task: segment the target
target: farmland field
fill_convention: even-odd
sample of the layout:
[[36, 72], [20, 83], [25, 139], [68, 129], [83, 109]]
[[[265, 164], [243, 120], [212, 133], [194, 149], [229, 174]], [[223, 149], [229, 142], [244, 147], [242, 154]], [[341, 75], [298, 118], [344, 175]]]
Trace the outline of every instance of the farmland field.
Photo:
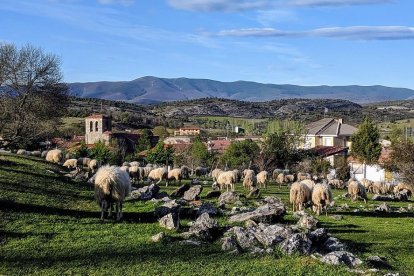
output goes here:
[[[150, 201], [126, 201], [124, 208], [124, 218], [120, 223], [109, 220], [100, 223], [98, 207], [93, 198], [93, 191], [90, 186], [67, 179], [56, 173], [63, 168], [50, 164], [38, 158], [1, 154], [0, 162], [0, 275], [26, 275], [30, 274], [53, 275], [103, 275], [126, 275], [149, 274], [180, 275], [194, 274], [203, 275], [271, 274], [276, 275], [346, 275], [351, 274], [345, 267], [325, 265], [310, 257], [300, 256], [286, 256], [277, 252], [272, 255], [253, 257], [247, 253], [236, 256], [222, 252], [218, 241], [200, 246], [183, 245], [179, 243], [179, 234], [159, 227], [153, 213], [157, 204]], [[396, 271], [406, 275], [412, 275], [414, 264], [414, 239], [413, 235], [414, 215], [413, 210], [406, 213], [376, 214], [371, 210], [382, 202], [369, 201], [365, 206], [359, 202], [353, 203], [339, 196], [345, 191], [335, 189], [336, 205], [347, 202], [351, 208], [347, 211], [338, 212], [331, 210], [330, 214], [339, 214], [343, 216], [343, 220], [335, 220], [329, 216], [319, 216], [322, 227], [326, 227], [328, 231], [346, 243], [349, 249], [363, 259], [371, 255], [385, 256]], [[262, 195], [274, 195], [282, 198], [287, 204], [288, 194], [287, 187], [278, 188], [274, 183]], [[152, 243], [149, 237], [162, 231], [172, 238], [169, 243]], [[412, 202], [389, 203], [393, 208], [408, 207]], [[201, 196], [203, 201], [207, 192], [211, 190], [211, 180], [207, 181]], [[285, 223], [295, 223], [290, 211], [285, 217]], [[226, 217], [218, 217], [219, 224], [223, 227], [226, 222]], [[166, 188], [161, 185], [162, 191], [171, 192], [177, 185]], [[181, 222], [184, 228], [190, 220], [186, 219]], [[254, 199], [250, 199], [246, 204], [253, 204]], [[237, 188], [242, 193], [240, 183]], [[357, 207], [361, 212], [353, 212]], [[386, 271], [382, 271], [377, 275], [382, 275]]]

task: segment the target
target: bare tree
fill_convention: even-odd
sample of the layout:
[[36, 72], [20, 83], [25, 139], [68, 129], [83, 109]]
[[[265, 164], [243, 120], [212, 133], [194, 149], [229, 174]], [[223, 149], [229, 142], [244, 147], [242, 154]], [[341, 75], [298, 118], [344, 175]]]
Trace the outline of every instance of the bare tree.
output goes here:
[[18, 49], [14, 44], [0, 44], [0, 147], [7, 147], [12, 148], [30, 146], [35, 142], [46, 137], [55, 131], [59, 118], [63, 116], [69, 103], [68, 90], [67, 85], [63, 83], [63, 77], [60, 69], [61, 61], [56, 55], [43, 53], [42, 49], [28, 45]]

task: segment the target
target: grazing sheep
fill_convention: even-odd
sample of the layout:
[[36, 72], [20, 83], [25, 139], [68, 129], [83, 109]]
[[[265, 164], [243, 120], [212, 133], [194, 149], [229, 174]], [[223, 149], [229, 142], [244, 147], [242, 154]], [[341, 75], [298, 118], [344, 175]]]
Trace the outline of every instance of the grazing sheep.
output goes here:
[[223, 170], [219, 169], [215, 168], [217, 169], [214, 169], [211, 173], [211, 174], [213, 181], [216, 181], [219, 175], [224, 172]]
[[46, 158], [48, 151], [49, 150], [45, 150], [41, 152], [41, 158]]
[[275, 169], [272, 174], [272, 177], [275, 182], [277, 182], [278, 178], [278, 175], [283, 172], [281, 169]]
[[41, 152], [39, 151], [33, 151], [32, 153], [31, 151], [31, 156], [40, 157], [41, 157]]
[[256, 177], [257, 178], [257, 182], [260, 188], [262, 187], [262, 184], [264, 188], [267, 188], [268, 174], [268, 172], [266, 171], [262, 171], [258, 173]]
[[[373, 193], [375, 193], [374, 190], [374, 183], [373, 181], [366, 179], [362, 179], [361, 182], [364, 187], [365, 187], [366, 191]], [[375, 189], [378, 190], [380, 189], [379, 185], [377, 185], [377, 187]]]
[[127, 166], [121, 166], [120, 168], [121, 170], [129, 173], [129, 168], [131, 167]]
[[63, 165], [64, 167], [76, 169], [77, 167], [77, 159], [69, 159], [65, 161]]
[[227, 172], [222, 172], [218, 177], [216, 181], [213, 184], [213, 186], [217, 186], [217, 184], [220, 188], [220, 190], [225, 187], [227, 188], [227, 191], [229, 191], [229, 186], [232, 192], [233, 190], [234, 192], [234, 187], [236, 179], [235, 180], [235, 175], [233, 171], [225, 171]]
[[63, 158], [63, 154], [61, 150], [55, 149], [49, 151], [46, 156], [46, 161], [52, 162], [54, 163], [58, 163], [62, 162]]
[[308, 179], [308, 174], [300, 172], [298, 172], [297, 175], [297, 181], [299, 181], [299, 182], [304, 180], [307, 179]]
[[134, 162], [130, 162], [129, 165], [131, 166], [135, 166], [139, 167], [142, 165], [137, 161], [132, 161]]
[[319, 216], [323, 208], [325, 208], [326, 214], [327, 216], [327, 206], [329, 206], [333, 199], [332, 192], [329, 185], [324, 183], [322, 184], [316, 184], [313, 189], [312, 194], [313, 211]]
[[328, 181], [328, 184], [336, 189], [343, 189], [345, 188], [345, 184], [342, 180], [336, 179], [332, 179]]
[[304, 204], [305, 204], [311, 200], [311, 195], [312, 193], [308, 186], [300, 182], [296, 182], [291, 185], [290, 192], [290, 202], [292, 205], [292, 211], [294, 212], [299, 210], [300, 212], [302, 209]]
[[242, 172], [240, 170], [236, 169], [232, 171], [235, 173], [236, 177], [236, 183], [240, 182], [242, 177]]
[[88, 169], [93, 173], [95, 173], [97, 171], [98, 167], [98, 161], [96, 159], [92, 159], [89, 163], [88, 165]]
[[189, 179], [190, 175], [190, 170], [191, 172], [190, 168], [184, 165], [182, 167], [181, 165], [181, 170], [182, 178], [185, 179]]
[[351, 197], [351, 200], [354, 201], [358, 199], [358, 197], [360, 197], [364, 200], [365, 204], [367, 199], [366, 190], [363, 184], [356, 180], [350, 180], [348, 184], [348, 193]]
[[182, 174], [182, 169], [180, 168], [175, 168], [177, 169], [173, 169], [168, 172], [167, 183], [166, 181], [166, 186], [168, 186], [169, 182], [172, 180], [178, 181], [181, 186]]
[[288, 174], [290, 175], [285, 175], [284, 181], [287, 183], [292, 183], [296, 180], [295, 179], [294, 175]]
[[276, 178], [276, 182], [279, 184], [279, 188], [281, 188], [282, 184], [285, 183], [285, 177], [284, 173], [279, 173]]
[[414, 190], [414, 189], [413, 185], [411, 185], [404, 183], [400, 182], [402, 183], [398, 183], [393, 189], [393, 192], [396, 193], [397, 193], [403, 190], [407, 190], [408, 192], [408, 196], [411, 196], [413, 194]]
[[97, 172], [95, 176], [94, 184], [95, 192], [95, 197], [101, 209], [101, 220], [105, 219], [104, 218], [104, 213], [109, 210], [109, 216], [113, 215], [112, 214], [112, 204], [115, 204], [116, 210], [116, 219], [120, 220], [122, 216], [122, 205], [125, 198], [130, 194], [131, 188], [131, 183], [128, 174], [124, 171], [122, 171], [119, 167], [106, 165], [100, 168]]
[[79, 169], [80, 170], [81, 170], [85, 167], [89, 168], [89, 164], [91, 160], [90, 158], [86, 157], [82, 157], [77, 159], [77, 165]]
[[28, 155], [28, 151], [27, 151], [23, 149], [19, 149], [16, 154], [19, 155]]
[[309, 179], [306, 179], [300, 182], [301, 183], [307, 186], [310, 190], [311, 191], [312, 191], [315, 185], [315, 182], [313, 180]]
[[194, 172], [197, 177], [206, 176], [208, 173], [208, 169], [204, 167], [199, 167], [201, 166], [197, 167], [196, 167]]
[[244, 188], [249, 190], [253, 187], [256, 187], [257, 185], [257, 179], [255, 174], [253, 170], [246, 170], [243, 182], [243, 186]]
[[[152, 180], [150, 181], [154, 181], [158, 180], [159, 181], [155, 184], [159, 184], [163, 179], [167, 179], [168, 173], [167, 169], [165, 168], [158, 168], [151, 170], [148, 176], [148, 179]], [[166, 183], [166, 187], [168, 184], [169, 183]]]
[[136, 166], [130, 166], [128, 170], [129, 175], [133, 182], [138, 183], [139, 183], [140, 180], [143, 180], [143, 168]]
[[150, 173], [153, 169], [152, 167], [142, 167], [143, 169], [143, 179], [148, 178], [148, 177]]

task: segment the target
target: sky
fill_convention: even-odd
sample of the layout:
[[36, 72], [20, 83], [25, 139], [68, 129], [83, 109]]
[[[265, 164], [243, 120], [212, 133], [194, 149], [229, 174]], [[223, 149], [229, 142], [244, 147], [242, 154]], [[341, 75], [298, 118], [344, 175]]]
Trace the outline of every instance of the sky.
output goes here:
[[62, 70], [66, 82], [81, 82], [130, 80], [145, 76], [173, 78], [180, 77], [210, 79], [225, 81], [245, 80], [267, 83], [309, 85], [382, 85], [414, 89], [414, 73], [412, 69], [414, 60], [414, 1], [409, 0], [158, 0], [0, 0], [0, 43], [13, 43], [19, 47], [28, 44], [40, 47], [46, 52], [58, 55], [62, 61]]

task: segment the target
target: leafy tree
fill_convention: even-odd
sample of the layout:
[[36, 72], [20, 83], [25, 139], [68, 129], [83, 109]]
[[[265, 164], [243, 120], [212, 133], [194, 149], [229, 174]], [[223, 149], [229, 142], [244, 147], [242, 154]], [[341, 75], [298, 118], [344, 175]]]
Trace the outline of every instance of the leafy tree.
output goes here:
[[241, 141], [236, 141], [230, 144], [230, 145], [221, 158], [221, 161], [229, 167], [235, 168], [236, 167], [245, 168], [253, 161], [260, 151], [259, 145], [252, 140], [249, 139]]
[[162, 126], [157, 126], [153, 129], [153, 133], [155, 136], [159, 136], [160, 138], [164, 138], [168, 136], [169, 134], [166, 128]]
[[28, 45], [18, 49], [14, 44], [0, 44], [0, 136], [3, 138], [0, 141], [0, 147], [7, 147], [11, 148], [24, 147], [29, 147], [46, 138], [57, 130], [58, 121], [65, 114], [69, 104], [68, 89], [67, 85], [63, 83], [63, 78], [60, 67], [60, 59], [56, 56], [52, 54], [46, 54], [41, 49]]
[[149, 163], [171, 165], [173, 161], [174, 157], [174, 149], [170, 146], [164, 147], [164, 144], [162, 140], [160, 140], [155, 147], [147, 152], [147, 160]]
[[141, 151], [149, 150], [151, 147], [151, 142], [152, 132], [148, 129], [144, 129], [141, 134], [136, 146], [136, 153], [143, 152]]
[[80, 146], [74, 153], [75, 157], [77, 158], [84, 157], [88, 157], [90, 155], [90, 151], [88, 147], [87, 146], [83, 140], [80, 144]]
[[390, 159], [385, 161], [385, 167], [390, 170], [399, 173], [401, 180], [408, 184], [414, 182], [414, 142], [411, 140], [399, 139], [398, 142], [393, 143], [391, 147], [392, 149]]
[[364, 163], [364, 177], [366, 177], [366, 164], [374, 164], [378, 162], [378, 159], [381, 153], [381, 146], [379, 142], [380, 134], [378, 129], [371, 119], [365, 117], [364, 121], [359, 127], [357, 132], [352, 135], [351, 139], [352, 143], [351, 148], [351, 155], [355, 157], [359, 160]]
[[97, 160], [102, 164], [108, 163], [113, 157], [110, 148], [106, 146], [103, 142], [99, 141], [98, 142], [94, 144], [93, 148], [91, 148], [90, 153], [90, 157], [93, 158]]
[[331, 167], [330, 162], [325, 159], [320, 157], [315, 157], [317, 158], [313, 158], [310, 164], [311, 166], [311, 173], [314, 175], [322, 175], [326, 176], [326, 175]]
[[336, 171], [336, 178], [341, 179], [339, 180], [345, 181], [349, 180], [350, 176], [350, 168], [347, 162], [346, 157], [344, 157], [340, 159], [337, 159], [335, 171]]
[[201, 165], [205, 165], [207, 164], [210, 157], [210, 154], [205, 144], [202, 143], [201, 139], [195, 139], [191, 147], [190, 152], [192, 167], [201, 166]]

